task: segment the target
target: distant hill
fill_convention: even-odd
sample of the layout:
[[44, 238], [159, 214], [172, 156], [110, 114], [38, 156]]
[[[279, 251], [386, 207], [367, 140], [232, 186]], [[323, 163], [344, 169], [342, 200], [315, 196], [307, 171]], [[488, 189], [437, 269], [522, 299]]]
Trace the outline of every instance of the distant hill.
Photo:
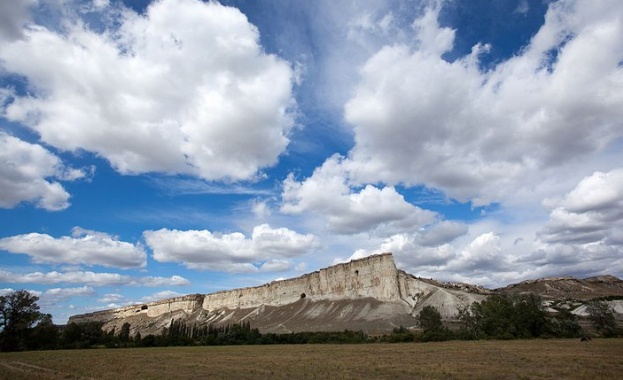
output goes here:
[[612, 298], [621, 297], [623, 300], [623, 280], [610, 275], [580, 279], [569, 277], [558, 277], [530, 280], [500, 288], [495, 290], [495, 292], [507, 294], [535, 293], [540, 295], [543, 299], [560, 300], [575, 300], [586, 301], [598, 298], [603, 298], [608, 297]]

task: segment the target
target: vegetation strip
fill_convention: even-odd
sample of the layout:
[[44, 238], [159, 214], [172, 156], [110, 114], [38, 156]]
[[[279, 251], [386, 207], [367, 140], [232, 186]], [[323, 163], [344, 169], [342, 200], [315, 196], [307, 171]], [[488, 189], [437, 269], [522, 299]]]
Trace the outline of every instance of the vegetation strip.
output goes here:
[[[536, 294], [516, 295], [493, 294], [483, 301], [472, 303], [470, 307], [459, 309], [459, 327], [455, 331], [446, 327], [438, 310], [431, 306], [425, 306], [416, 318], [420, 328], [417, 332], [403, 327], [395, 328], [390, 334], [372, 336], [362, 331], [316, 332], [301, 332], [286, 334], [262, 333], [248, 321], [237, 324], [222, 326], [201, 325], [176, 319], [158, 335], [130, 335], [130, 324], [126, 322], [118, 333], [114, 330], [105, 333], [102, 328], [104, 322], [71, 323], [60, 328], [52, 324], [51, 317], [38, 312], [37, 297], [25, 291], [17, 291], [0, 297], [0, 348], [4, 351], [11, 351], [51, 349], [79, 349], [95, 347], [107, 347], [111, 348], [134, 347], [212, 345], [250, 345], [332, 343], [422, 342], [456, 340], [550, 338], [591, 338], [578, 322], [578, 317], [563, 307], [552, 316], [544, 310], [541, 298]], [[612, 311], [604, 301], [593, 301], [587, 308], [594, 335], [604, 337], [623, 336]]]

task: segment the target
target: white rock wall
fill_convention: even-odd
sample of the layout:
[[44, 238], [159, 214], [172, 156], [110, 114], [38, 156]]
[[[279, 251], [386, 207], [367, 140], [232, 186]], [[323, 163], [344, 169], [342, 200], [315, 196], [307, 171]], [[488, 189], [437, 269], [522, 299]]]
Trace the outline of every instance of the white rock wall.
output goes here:
[[254, 308], [262, 306], [283, 306], [297, 301], [304, 297], [313, 300], [334, 300], [355, 299], [368, 297], [383, 301], [400, 302], [407, 308], [413, 308], [423, 298], [435, 291], [438, 287], [421, 281], [403, 272], [397, 271], [392, 254], [386, 253], [336, 265], [292, 279], [274, 282], [260, 286], [219, 292], [205, 295], [197, 294], [111, 310], [74, 316], [70, 318], [70, 322], [85, 322], [90, 320], [107, 321], [135, 316], [157, 317], [170, 313], [181, 311], [189, 314], [202, 308], [207, 311], [226, 309], [232, 310]]
[[156, 317], [168, 313], [181, 310], [189, 314], [202, 306], [204, 296], [197, 294], [174, 298], [143, 304], [135, 305], [109, 310], [92, 313], [73, 316], [69, 318], [69, 323], [74, 322], [78, 323], [92, 321], [101, 321], [106, 322], [115, 319], [121, 319], [136, 315], [144, 314], [149, 317]]
[[297, 278], [274, 282], [256, 287], [239, 289], [208, 294], [204, 297], [203, 306], [204, 310], [251, 308], [263, 305], [274, 306], [286, 305], [295, 302], [303, 297], [313, 300], [349, 299], [365, 297], [370, 297], [382, 300], [396, 300], [400, 294], [398, 287], [397, 270], [391, 254], [382, 254], [329, 267]]

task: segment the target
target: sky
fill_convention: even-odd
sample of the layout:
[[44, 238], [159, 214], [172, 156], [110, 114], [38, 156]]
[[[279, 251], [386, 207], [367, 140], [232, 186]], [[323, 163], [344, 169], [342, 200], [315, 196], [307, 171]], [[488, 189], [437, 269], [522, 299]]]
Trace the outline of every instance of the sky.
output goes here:
[[398, 268], [420, 277], [463, 282], [494, 288], [529, 279], [558, 276], [623, 275], [623, 2], [616, 0], [410, 0], [280, 0], [203, 2], [199, 0], [25, 0], [0, 2], [0, 292], [27, 288], [39, 297], [40, 308], [62, 324], [72, 315], [183, 295], [255, 286], [377, 253], [393, 252]]

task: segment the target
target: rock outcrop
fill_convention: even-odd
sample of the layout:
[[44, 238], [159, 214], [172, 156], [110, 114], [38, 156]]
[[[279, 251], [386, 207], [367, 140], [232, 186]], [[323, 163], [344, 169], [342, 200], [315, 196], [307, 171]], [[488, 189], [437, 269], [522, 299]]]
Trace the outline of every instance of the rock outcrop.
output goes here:
[[452, 319], [459, 308], [484, 299], [487, 293], [485, 289], [459, 284], [446, 284], [420, 279], [396, 268], [392, 254], [386, 253], [325, 268], [296, 278], [273, 282], [259, 286], [218, 292], [204, 295], [198, 294], [69, 317], [69, 322], [102, 321], [107, 332], [114, 329], [118, 332], [124, 323], [130, 323], [132, 334], [158, 334], [176, 318], [201, 325], [210, 324], [215, 326], [246, 321], [263, 332], [323, 331], [348, 329], [372, 332], [387, 332], [398, 326], [410, 327], [415, 325], [415, 317], [424, 306], [431, 305], [436, 307], [445, 319]]

